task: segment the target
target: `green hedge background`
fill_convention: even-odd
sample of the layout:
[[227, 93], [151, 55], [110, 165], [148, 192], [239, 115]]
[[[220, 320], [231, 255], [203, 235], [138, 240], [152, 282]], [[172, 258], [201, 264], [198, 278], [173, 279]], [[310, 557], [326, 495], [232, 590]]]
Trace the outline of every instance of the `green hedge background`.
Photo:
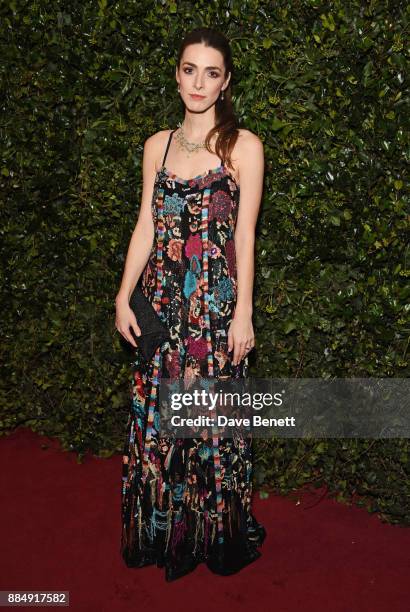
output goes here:
[[[79, 462], [87, 450], [104, 457], [121, 452], [130, 400], [130, 362], [121, 348], [115, 326], [114, 299], [120, 283], [127, 247], [137, 216], [142, 187], [141, 172], [143, 141], [156, 130], [174, 127], [183, 116], [174, 76], [176, 51], [184, 33], [197, 25], [218, 27], [230, 37], [235, 61], [234, 102], [241, 125], [257, 133], [264, 142], [266, 161], [265, 187], [257, 234], [254, 316], [257, 349], [251, 361], [251, 375], [261, 377], [407, 377], [409, 373], [408, 188], [405, 172], [409, 159], [409, 96], [407, 86], [409, 8], [405, 2], [348, 2], [231, 0], [226, 2], [115, 1], [9, 1], [1, 2], [2, 149], [0, 175], [2, 199], [1, 431], [5, 434], [23, 424], [36, 431], [59, 437], [65, 449], [76, 450]], [[304, 484], [325, 485], [341, 501], [355, 500], [388, 522], [410, 525], [410, 447], [408, 439], [255, 440], [255, 487], [284, 494]]]

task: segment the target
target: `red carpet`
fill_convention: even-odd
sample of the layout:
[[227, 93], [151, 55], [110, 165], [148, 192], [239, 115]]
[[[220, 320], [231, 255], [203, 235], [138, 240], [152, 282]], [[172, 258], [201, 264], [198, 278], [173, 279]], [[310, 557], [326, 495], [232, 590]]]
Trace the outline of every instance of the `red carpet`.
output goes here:
[[121, 455], [108, 460], [88, 456], [82, 465], [76, 463], [76, 454], [60, 452], [58, 441], [43, 438], [27, 429], [20, 429], [0, 441], [2, 508], [1, 530], [2, 558], [0, 590], [66, 590], [70, 592], [70, 609], [76, 611], [101, 612], [186, 610], [190, 612], [226, 610], [229, 605], [238, 611], [291, 612], [406, 612], [410, 609], [409, 594], [410, 564], [410, 529], [385, 524], [362, 508], [346, 506], [326, 498], [315, 505], [322, 492], [300, 493], [299, 501], [272, 495], [263, 501], [254, 493], [253, 512], [267, 530], [267, 537], [261, 549], [262, 557], [233, 577], [215, 576], [203, 564], [188, 576], [171, 583], [165, 583], [164, 570], [153, 567], [130, 569], [125, 567], [119, 553], [120, 519]]

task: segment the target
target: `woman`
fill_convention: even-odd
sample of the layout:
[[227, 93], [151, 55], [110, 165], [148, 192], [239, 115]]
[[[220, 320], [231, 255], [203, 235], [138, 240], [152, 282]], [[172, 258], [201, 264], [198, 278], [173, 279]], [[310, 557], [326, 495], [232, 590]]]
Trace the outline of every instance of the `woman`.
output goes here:
[[136, 348], [130, 327], [139, 336], [138, 322], [129, 306], [129, 297], [142, 274], [142, 289], [171, 333], [171, 338], [160, 346], [149, 363], [145, 363], [137, 349], [133, 360], [132, 401], [123, 460], [122, 517], [121, 553], [128, 567], [140, 567], [153, 563], [165, 568], [166, 580], [171, 581], [190, 572], [202, 561], [214, 572], [223, 575], [235, 573], [261, 555], [258, 549], [267, 534], [250, 513], [252, 457], [251, 440], [159, 438], [154, 424], [147, 423], [148, 406], [158, 398], [158, 378], [184, 378], [188, 383], [197, 377], [236, 378], [247, 376], [248, 352], [255, 346], [252, 319], [252, 298], [254, 267], [254, 235], [262, 191], [264, 161], [262, 144], [258, 137], [246, 129], [238, 129], [231, 101], [231, 82], [233, 67], [229, 44], [224, 35], [212, 29], [198, 28], [187, 35], [180, 47], [175, 77], [186, 112], [179, 129], [159, 131], [145, 141], [143, 159], [143, 190], [139, 218], [130, 242], [121, 286], [116, 298], [116, 328]]

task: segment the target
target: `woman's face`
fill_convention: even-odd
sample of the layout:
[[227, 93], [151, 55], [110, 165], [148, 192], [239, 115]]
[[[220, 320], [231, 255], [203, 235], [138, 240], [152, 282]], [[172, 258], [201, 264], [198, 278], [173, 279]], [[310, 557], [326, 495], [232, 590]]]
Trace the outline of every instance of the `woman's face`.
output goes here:
[[230, 79], [230, 73], [225, 80], [225, 70], [222, 53], [212, 47], [208, 47], [201, 43], [189, 45], [185, 50], [182, 56], [180, 66], [176, 70], [176, 79], [180, 87], [180, 94], [187, 108], [194, 112], [202, 112], [206, 110], [215, 103], [220, 94], [221, 90], [226, 88]]

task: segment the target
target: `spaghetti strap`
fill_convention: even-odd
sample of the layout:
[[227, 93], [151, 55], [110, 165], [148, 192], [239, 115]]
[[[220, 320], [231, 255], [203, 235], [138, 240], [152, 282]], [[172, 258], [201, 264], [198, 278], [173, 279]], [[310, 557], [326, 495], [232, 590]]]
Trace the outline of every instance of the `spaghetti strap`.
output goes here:
[[[173, 134], [176, 130], [177, 128], [173, 130], [172, 130], [169, 136], [169, 137], [162, 164], [162, 168], [166, 167], [165, 166], [165, 163], [168, 152], [172, 138]], [[225, 163], [223, 159], [222, 158], [218, 158], [220, 159], [220, 167], [226, 166], [225, 165]]]
[[[170, 379], [174, 381], [196, 378], [200, 380], [243, 379], [248, 376], [248, 355], [235, 365], [226, 338], [237, 302], [235, 287], [235, 267], [237, 248], [232, 233], [239, 210], [240, 191], [228, 172], [218, 167], [188, 179], [180, 177], [165, 168], [172, 132], [168, 130], [169, 140], [163, 131], [164, 168], [157, 174], [151, 202], [152, 220], [155, 230], [151, 255], [141, 275], [141, 289], [169, 332], [171, 339], [160, 343], [148, 361], [138, 348], [130, 361], [131, 399], [122, 457], [122, 473], [119, 484], [122, 495], [121, 553], [127, 567], [139, 568], [148, 564], [164, 568], [166, 581], [173, 581], [192, 572], [199, 563], [205, 563], [211, 572], [225, 576], [234, 574], [261, 556], [260, 548], [267, 532], [252, 513], [252, 435], [236, 436], [216, 431], [212, 425], [201, 427], [201, 433], [188, 432], [189, 439], [160, 431], [155, 418], [161, 411], [160, 381]], [[212, 165], [224, 161], [228, 163], [227, 153], [214, 154]], [[153, 576], [154, 585], [161, 581]]]
[[169, 136], [169, 137], [163, 160], [162, 164], [162, 168], [163, 166], [164, 168], [167, 155], [171, 141], [173, 133], [177, 130], [175, 129], [173, 130], [172, 130]]

